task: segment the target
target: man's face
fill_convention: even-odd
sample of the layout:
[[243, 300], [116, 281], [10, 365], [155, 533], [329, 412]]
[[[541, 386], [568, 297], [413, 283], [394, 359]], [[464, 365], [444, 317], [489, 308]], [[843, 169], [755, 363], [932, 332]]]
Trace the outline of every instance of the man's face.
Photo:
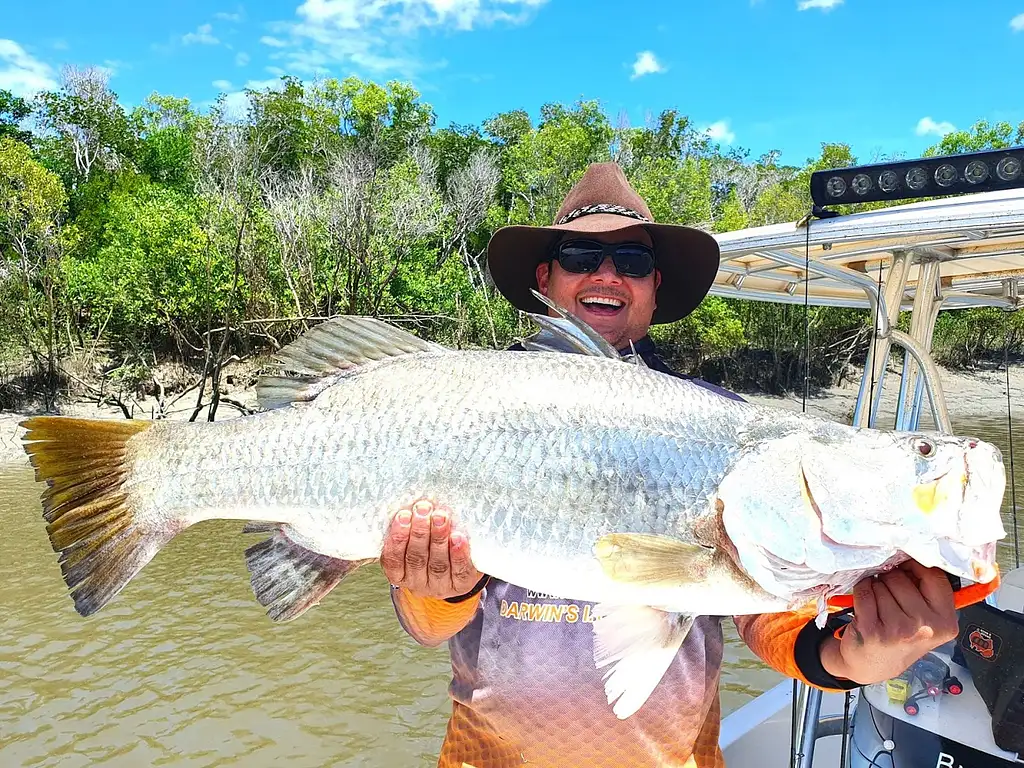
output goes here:
[[[618, 274], [611, 258], [607, 256], [595, 273], [577, 274], [566, 271], [555, 261], [538, 265], [536, 275], [539, 292], [574, 314], [588, 324], [617, 349], [625, 348], [632, 341], [637, 341], [648, 332], [655, 306], [655, 296], [661, 277], [657, 269], [645, 278], [630, 278]], [[642, 226], [635, 226], [613, 232], [589, 234], [567, 233], [561, 240], [585, 239], [608, 243], [640, 242], [653, 247], [651, 238]], [[597, 297], [604, 299], [606, 303], [597, 303]], [[612, 299], [615, 306], [610, 306], [607, 299]]]

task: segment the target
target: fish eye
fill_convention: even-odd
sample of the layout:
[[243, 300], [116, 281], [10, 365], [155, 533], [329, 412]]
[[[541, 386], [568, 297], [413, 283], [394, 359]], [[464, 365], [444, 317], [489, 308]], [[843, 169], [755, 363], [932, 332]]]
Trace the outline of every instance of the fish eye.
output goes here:
[[924, 437], [916, 437], [912, 439], [912, 447], [922, 458], [931, 458], [936, 453], [936, 446], [934, 442]]

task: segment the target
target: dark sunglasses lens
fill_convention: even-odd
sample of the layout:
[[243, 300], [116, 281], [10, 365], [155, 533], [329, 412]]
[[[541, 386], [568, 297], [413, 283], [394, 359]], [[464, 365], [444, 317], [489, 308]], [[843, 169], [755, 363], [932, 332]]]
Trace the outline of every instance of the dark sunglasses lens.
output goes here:
[[598, 268], [603, 258], [603, 253], [600, 246], [592, 243], [570, 242], [559, 246], [558, 259], [561, 267], [567, 271], [575, 273], [585, 273], [592, 272]]
[[633, 277], [645, 277], [652, 272], [654, 264], [653, 251], [643, 246], [620, 246], [616, 250], [614, 259], [617, 271], [624, 276]]

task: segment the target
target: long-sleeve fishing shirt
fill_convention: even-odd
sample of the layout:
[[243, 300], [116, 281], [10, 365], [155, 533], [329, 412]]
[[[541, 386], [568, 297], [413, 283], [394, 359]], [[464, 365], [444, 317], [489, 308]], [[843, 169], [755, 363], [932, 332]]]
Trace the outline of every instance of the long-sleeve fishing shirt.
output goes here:
[[[417, 642], [429, 646], [449, 643], [453, 676], [449, 689], [453, 709], [439, 757], [438, 768], [503, 768], [520, 765], [601, 767], [606, 766], [711, 768], [725, 765], [719, 745], [720, 711], [719, 682], [724, 645], [721, 616], [698, 616], [670, 667], [645, 704], [626, 720], [618, 720], [607, 701], [603, 678], [605, 671], [595, 668], [593, 653], [593, 604], [536, 593], [491, 577], [481, 592], [461, 602], [419, 597], [397, 587], [391, 593], [400, 623]], [[818, 648], [827, 631], [816, 629], [811, 611], [733, 617], [741, 638], [760, 659], [782, 674], [826, 690], [848, 690], [855, 684], [834, 678], [822, 668]], [[655, 354], [653, 342], [646, 337], [634, 347], [649, 367], [676, 376]], [[736, 400], [739, 396], [694, 378], [693, 382]]]

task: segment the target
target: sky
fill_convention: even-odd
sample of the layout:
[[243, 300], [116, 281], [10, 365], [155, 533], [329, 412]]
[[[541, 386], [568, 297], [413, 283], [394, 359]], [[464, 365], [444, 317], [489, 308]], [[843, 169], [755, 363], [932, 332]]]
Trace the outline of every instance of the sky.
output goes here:
[[104, 66], [121, 101], [129, 109], [154, 92], [186, 97], [205, 108], [223, 91], [236, 103], [242, 88], [271, 86], [285, 73], [301, 78], [356, 76], [382, 83], [394, 78], [412, 83], [436, 112], [438, 125], [477, 124], [502, 111], [524, 109], [535, 118], [544, 103], [596, 99], [613, 120], [641, 127], [667, 108], [678, 109], [723, 146], [747, 149], [753, 157], [778, 149], [782, 162], [800, 164], [819, 153], [821, 142], [847, 142], [861, 162], [892, 155], [917, 156], [948, 130], [969, 128], [977, 119], [1024, 121], [1019, 75], [1024, 69], [1024, 0], [632, 0], [177, 0], [167, 3], [116, 0], [24, 2], [0, 0], [0, 87], [24, 96], [56, 85], [62, 65]]

